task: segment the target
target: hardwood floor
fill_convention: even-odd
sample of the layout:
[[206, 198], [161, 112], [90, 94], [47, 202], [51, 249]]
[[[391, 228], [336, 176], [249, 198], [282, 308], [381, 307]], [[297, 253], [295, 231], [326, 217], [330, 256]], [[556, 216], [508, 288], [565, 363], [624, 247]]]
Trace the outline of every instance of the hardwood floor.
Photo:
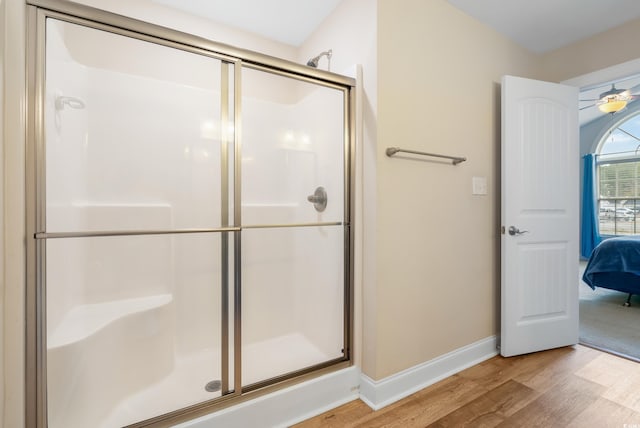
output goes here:
[[640, 364], [586, 347], [579, 345], [511, 358], [496, 357], [454, 375], [387, 407], [375, 412], [359, 399], [296, 425], [297, 428], [328, 427], [498, 427], [599, 427], [640, 428]]

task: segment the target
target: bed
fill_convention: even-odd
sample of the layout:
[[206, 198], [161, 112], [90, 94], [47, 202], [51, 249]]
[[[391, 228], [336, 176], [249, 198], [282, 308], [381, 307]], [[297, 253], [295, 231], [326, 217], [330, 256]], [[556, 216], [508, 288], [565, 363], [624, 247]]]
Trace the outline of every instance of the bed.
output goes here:
[[629, 306], [632, 294], [640, 294], [640, 236], [625, 236], [606, 239], [599, 244], [593, 251], [589, 260], [582, 278], [587, 285], [594, 289], [598, 287], [615, 290], [630, 294], [624, 306]]

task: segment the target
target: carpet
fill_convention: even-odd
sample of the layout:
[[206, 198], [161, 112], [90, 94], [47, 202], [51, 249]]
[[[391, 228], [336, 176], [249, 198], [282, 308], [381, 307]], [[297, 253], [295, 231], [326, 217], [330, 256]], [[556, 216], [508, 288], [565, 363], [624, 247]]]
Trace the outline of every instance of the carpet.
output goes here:
[[580, 343], [608, 351], [640, 361], [640, 295], [632, 296], [630, 307], [623, 307], [629, 294], [601, 288], [592, 289], [581, 281], [580, 285]]

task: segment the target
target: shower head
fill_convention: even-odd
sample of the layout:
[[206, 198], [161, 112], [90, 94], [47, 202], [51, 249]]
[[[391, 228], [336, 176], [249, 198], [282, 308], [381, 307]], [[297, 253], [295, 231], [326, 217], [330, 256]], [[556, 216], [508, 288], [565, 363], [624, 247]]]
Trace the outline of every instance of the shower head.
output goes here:
[[327, 56], [329, 63], [329, 67], [327, 68], [330, 68], [330, 62], [332, 54], [332, 49], [321, 53], [315, 57], [311, 58], [307, 63], [307, 66], [309, 66], [317, 69], [319, 61], [322, 56]]

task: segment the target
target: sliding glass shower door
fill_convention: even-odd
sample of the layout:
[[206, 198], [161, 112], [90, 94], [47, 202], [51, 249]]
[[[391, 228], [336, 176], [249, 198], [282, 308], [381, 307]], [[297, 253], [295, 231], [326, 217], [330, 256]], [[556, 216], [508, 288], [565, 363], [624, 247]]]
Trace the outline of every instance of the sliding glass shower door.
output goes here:
[[47, 345], [47, 394], [49, 427], [123, 426], [215, 398], [231, 390], [228, 360], [234, 358], [228, 318], [233, 313], [232, 286], [228, 272], [233, 257], [229, 210], [233, 213], [233, 200], [229, 200], [229, 175], [234, 173], [229, 157], [233, 125], [233, 65], [219, 59], [54, 19], [46, 20], [45, 131], [43, 201], [45, 270]]
[[38, 11], [36, 52], [33, 66], [32, 139], [29, 144], [31, 177], [28, 188], [33, 239], [30, 243], [32, 334], [36, 341], [32, 357], [37, 371], [33, 397], [40, 426], [53, 428], [139, 426], [170, 420], [261, 388], [350, 359], [350, 292], [351, 276], [349, 87], [244, 61], [231, 55], [175, 41], [134, 31], [48, 11]]
[[344, 90], [331, 85], [321, 85], [298, 79], [290, 75], [242, 68], [242, 116], [243, 124], [242, 141], [242, 306], [243, 344], [242, 361], [243, 385], [259, 384], [263, 381], [345, 357], [345, 253], [345, 135], [346, 115]]

